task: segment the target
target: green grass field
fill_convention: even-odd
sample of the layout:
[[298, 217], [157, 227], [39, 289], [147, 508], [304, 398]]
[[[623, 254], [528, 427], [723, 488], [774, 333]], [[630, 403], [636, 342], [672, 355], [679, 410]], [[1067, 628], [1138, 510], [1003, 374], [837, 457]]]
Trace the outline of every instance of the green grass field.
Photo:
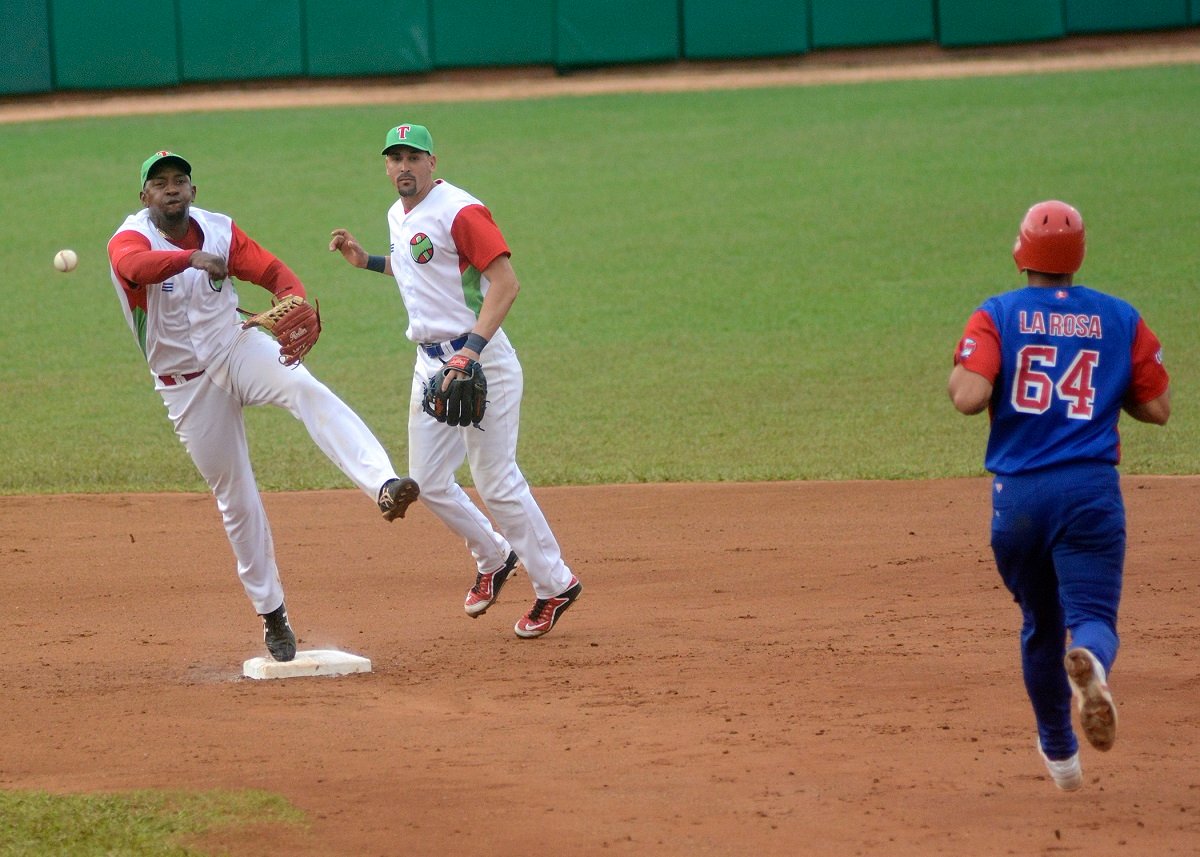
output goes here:
[[[401, 300], [391, 280], [352, 270], [325, 248], [332, 227], [347, 226], [376, 253], [387, 249], [385, 211], [394, 198], [378, 154], [387, 126], [403, 120], [427, 123], [439, 145], [439, 173], [487, 201], [509, 240], [524, 289], [506, 326], [522, 354], [527, 382], [520, 461], [534, 484], [715, 480], [913, 478], [980, 474], [987, 419], [958, 416], [944, 394], [952, 349], [968, 315], [986, 296], [1021, 284], [1009, 254], [1017, 225], [1028, 204], [1055, 196], [1075, 203], [1089, 221], [1089, 253], [1079, 280], [1130, 299], [1162, 337], [1173, 378], [1175, 413], [1166, 430], [1122, 420], [1126, 472], [1193, 473], [1200, 469], [1194, 388], [1200, 373], [1200, 349], [1190, 327], [1200, 218], [1200, 116], [1194, 108], [1200, 68], [1189, 66], [1107, 72], [660, 95], [626, 95], [470, 104], [291, 110], [83, 120], [0, 126], [3, 250], [0, 356], [0, 493], [205, 490], [170, 426], [125, 324], [108, 276], [104, 244], [127, 213], [139, 207], [137, 169], [148, 153], [166, 146], [192, 160], [200, 205], [225, 212], [298, 272], [321, 304], [326, 330], [308, 365], [362, 415], [405, 470], [404, 419], [412, 358]], [[290, 416], [274, 408], [247, 414], [256, 468], [264, 490], [350, 486]], [[53, 252], [68, 245], [80, 252], [80, 268], [67, 276], [52, 270]], [[242, 306], [266, 307], [264, 290], [241, 286]]]
[[190, 857], [203, 853], [185, 844], [188, 839], [232, 827], [247, 825], [303, 825], [305, 816], [279, 796], [250, 790], [235, 792], [177, 792], [139, 791], [119, 794], [55, 795], [42, 792], [0, 792], [0, 853], [8, 857], [40, 857], [45, 854], [60, 857]]

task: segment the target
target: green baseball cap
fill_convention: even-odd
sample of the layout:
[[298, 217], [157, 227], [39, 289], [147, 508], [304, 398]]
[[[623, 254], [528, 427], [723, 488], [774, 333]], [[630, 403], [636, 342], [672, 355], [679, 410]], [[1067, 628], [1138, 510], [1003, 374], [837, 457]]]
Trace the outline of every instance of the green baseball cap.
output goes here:
[[141, 183], [143, 188], [147, 180], [150, 172], [155, 165], [164, 160], [172, 160], [178, 163], [186, 174], [190, 177], [192, 172], [192, 168], [189, 162], [181, 156], [171, 152], [163, 150], [156, 153], [146, 159], [141, 168]]
[[398, 145], [402, 145], [433, 154], [433, 141], [427, 128], [421, 125], [409, 124], [401, 124], [390, 129], [387, 134], [384, 148], [381, 154], [386, 154], [389, 148]]

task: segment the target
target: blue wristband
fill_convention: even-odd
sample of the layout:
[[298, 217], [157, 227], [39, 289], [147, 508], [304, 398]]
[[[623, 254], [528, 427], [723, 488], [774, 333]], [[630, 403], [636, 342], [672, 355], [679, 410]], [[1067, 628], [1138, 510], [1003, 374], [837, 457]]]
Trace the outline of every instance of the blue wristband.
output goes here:
[[471, 349], [480, 355], [488, 343], [488, 340], [477, 333], [471, 332], [467, 336], [463, 347]]
[[385, 273], [386, 257], [379, 255], [369, 255], [366, 265], [366, 269], [372, 271], [379, 273]]

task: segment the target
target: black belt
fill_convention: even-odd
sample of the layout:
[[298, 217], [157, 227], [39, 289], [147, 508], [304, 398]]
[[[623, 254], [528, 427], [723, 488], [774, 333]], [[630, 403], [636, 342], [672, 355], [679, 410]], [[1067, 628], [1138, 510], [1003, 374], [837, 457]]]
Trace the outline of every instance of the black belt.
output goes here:
[[161, 375], [157, 376], [160, 382], [167, 386], [175, 386], [192, 380], [204, 374], [205, 369], [200, 371], [178, 375]]
[[[431, 357], [451, 356], [465, 345], [469, 334], [464, 334], [457, 338], [446, 342], [438, 343], [419, 343], [419, 348]], [[447, 351], [443, 349], [450, 349]]]

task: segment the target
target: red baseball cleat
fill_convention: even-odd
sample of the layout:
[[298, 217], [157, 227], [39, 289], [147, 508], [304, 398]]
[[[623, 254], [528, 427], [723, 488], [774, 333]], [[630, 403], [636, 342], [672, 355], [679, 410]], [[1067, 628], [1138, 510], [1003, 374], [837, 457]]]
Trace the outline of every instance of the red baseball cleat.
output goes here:
[[464, 603], [464, 609], [470, 617], [475, 618], [483, 614], [497, 600], [503, 586], [512, 573], [518, 562], [518, 558], [515, 552], [510, 552], [504, 564], [500, 568], [488, 573], [478, 573], [474, 586], [468, 591]]
[[529, 612], [517, 622], [514, 629], [517, 636], [524, 638], [535, 638], [548, 633], [554, 626], [560, 617], [574, 602], [582, 592], [582, 586], [576, 577], [572, 576], [569, 587], [558, 596], [547, 599], [537, 599]]

